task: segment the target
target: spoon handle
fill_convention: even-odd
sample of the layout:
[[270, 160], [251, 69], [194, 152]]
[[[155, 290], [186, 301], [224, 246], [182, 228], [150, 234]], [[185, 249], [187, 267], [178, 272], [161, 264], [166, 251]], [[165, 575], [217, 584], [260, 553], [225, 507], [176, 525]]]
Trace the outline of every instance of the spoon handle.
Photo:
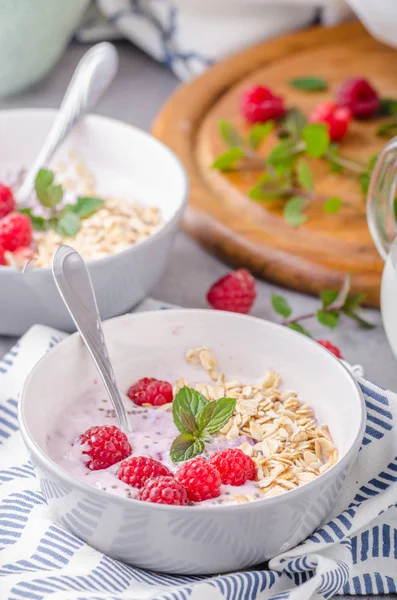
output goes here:
[[39, 169], [47, 165], [53, 155], [80, 117], [93, 109], [113, 79], [118, 69], [118, 55], [114, 46], [106, 41], [94, 46], [84, 54], [77, 67], [69, 84], [59, 110], [48, 135], [36, 159], [29, 169], [17, 194], [17, 201], [20, 206], [27, 200], [33, 189], [35, 178]]
[[130, 432], [131, 428], [128, 416], [118, 389], [113, 370], [108, 354], [96, 300], [90, 276], [85, 263], [79, 253], [69, 246], [63, 245], [58, 248], [53, 258], [52, 268], [55, 281], [61, 296], [95, 363], [115, 410], [119, 425], [124, 430]]

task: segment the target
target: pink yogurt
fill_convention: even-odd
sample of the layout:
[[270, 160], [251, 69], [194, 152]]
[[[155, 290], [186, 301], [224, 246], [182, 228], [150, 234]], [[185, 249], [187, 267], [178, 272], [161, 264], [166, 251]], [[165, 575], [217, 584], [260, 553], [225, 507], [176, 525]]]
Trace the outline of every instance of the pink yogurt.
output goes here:
[[[65, 413], [61, 414], [56, 421], [52, 432], [47, 438], [47, 452], [50, 458], [69, 474], [91, 486], [126, 498], [136, 498], [138, 490], [117, 479], [118, 463], [106, 469], [93, 471], [87, 468], [82, 459], [82, 451], [78, 437], [91, 426], [108, 425], [118, 425], [110, 402], [94, 389], [81, 399], [71, 404]], [[157, 407], [138, 407], [125, 396], [125, 402], [131, 421], [133, 432], [128, 436], [133, 450], [131, 456], [148, 456], [160, 461], [175, 473], [181, 464], [175, 464], [170, 460], [169, 450], [172, 443], [179, 433], [173, 422], [172, 413]], [[221, 485], [221, 495], [217, 498], [200, 503], [200, 505], [212, 505], [237, 502], [232, 497], [238, 494], [247, 494], [254, 495], [256, 499], [264, 498], [256, 483], [252, 481], [240, 486]], [[207, 457], [216, 451], [229, 447], [236, 447], [248, 439], [241, 437], [235, 440], [227, 441], [221, 436], [214, 436], [211, 442], [206, 444], [205, 452], [200, 456]]]

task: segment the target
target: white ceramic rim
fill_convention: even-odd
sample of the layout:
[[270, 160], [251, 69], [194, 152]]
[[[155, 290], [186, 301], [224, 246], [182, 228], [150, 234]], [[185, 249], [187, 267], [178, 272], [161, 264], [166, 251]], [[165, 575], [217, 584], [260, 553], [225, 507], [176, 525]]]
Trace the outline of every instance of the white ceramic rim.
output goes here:
[[[111, 494], [106, 491], [92, 487], [69, 474], [61, 468], [42, 451], [31, 437], [23, 419], [23, 406], [25, 402], [27, 388], [31, 377], [36, 370], [46, 358], [45, 354], [33, 368], [24, 383], [18, 406], [18, 418], [21, 435], [27, 447], [45, 466], [52, 474], [61, 479], [68, 485], [73, 485], [86, 493], [91, 493], [103, 499], [105, 493], [107, 499], [119, 504], [132, 507], [137, 503], [142, 507], [142, 502], [136, 499], [130, 499]], [[335, 467], [333, 466], [315, 480], [309, 482], [302, 486], [275, 497], [265, 498], [239, 505], [238, 504], [206, 506], [195, 505], [191, 506], [166, 505], [147, 502], [148, 510], [163, 510], [204, 512], [206, 514], [213, 514], [221, 510], [234, 511], [251, 510], [254, 505], [260, 507], [273, 505], [283, 502], [293, 501], [303, 494], [309, 489], [313, 491], [315, 486], [321, 481], [326, 481], [331, 477]], [[330, 352], [309, 337], [289, 329], [291, 336], [299, 335], [304, 337], [307, 343], [316, 344], [320, 352], [328, 353], [330, 360], [337, 361], [339, 368], [351, 381], [359, 397], [361, 409], [359, 417], [359, 427], [358, 432], [350, 447], [343, 457], [336, 463], [342, 469], [348, 467], [353, 454], [357, 454], [364, 435], [366, 423], [366, 408], [363, 394], [355, 378], [346, 366]], [[268, 326], [276, 330], [286, 330], [284, 326], [255, 317], [233, 313], [235, 319], [252, 319], [261, 323], [266, 322]], [[138, 318], [144, 316], [153, 315], [153, 311], [137, 313], [132, 313], [109, 319], [103, 323], [106, 331], [106, 324], [116, 320]], [[198, 315], [206, 313], [207, 309], [170, 309], [165, 312], [176, 314], [188, 311]], [[71, 339], [80, 335], [77, 331], [59, 343], [52, 351], [56, 351], [59, 346]]]
[[[154, 240], [167, 234], [171, 230], [175, 223], [179, 221], [188, 201], [189, 191], [189, 180], [185, 169], [181, 161], [171, 149], [149, 133], [139, 128], [122, 121], [91, 113], [86, 115], [90, 120], [109, 123], [110, 125], [115, 124], [137, 132], [147, 138], [152, 143], [159, 146], [169, 154], [176, 164], [180, 171], [181, 176], [184, 182], [183, 186], [184, 190], [181, 202], [174, 215], [158, 230], [137, 244], [133, 244], [124, 250], [98, 259], [91, 259], [85, 261], [88, 266], [101, 263], [104, 264], [113, 260], [120, 255], [133, 252], [140, 248], [150, 245]], [[37, 115], [55, 116], [58, 111], [56, 109], [38, 108], [25, 108], [19, 109], [4, 110], [0, 111], [0, 118], [15, 115], [22, 115], [29, 116], [29, 112], [33, 118]], [[7, 265], [0, 265], [0, 273], [13, 268]], [[41, 272], [51, 272], [52, 266], [47, 267], [38, 267]]]

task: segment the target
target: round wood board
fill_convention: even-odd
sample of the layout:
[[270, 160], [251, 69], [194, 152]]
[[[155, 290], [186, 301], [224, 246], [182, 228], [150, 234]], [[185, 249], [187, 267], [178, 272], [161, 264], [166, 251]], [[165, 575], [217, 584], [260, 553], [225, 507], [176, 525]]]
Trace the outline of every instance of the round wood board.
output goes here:
[[[328, 29], [319, 27], [290, 35], [248, 49], [213, 67], [202, 76], [178, 89], [162, 109], [154, 124], [153, 133], [178, 155], [188, 171], [191, 188], [189, 205], [184, 218], [183, 229], [201, 244], [234, 266], [244, 266], [259, 276], [300, 291], [318, 294], [321, 290], [338, 288], [348, 272], [352, 274], [353, 291], [366, 293], [368, 305], [378, 306], [380, 282], [383, 264], [373, 244], [366, 224], [365, 205], [356, 178], [330, 173], [327, 163], [317, 160], [312, 162], [316, 191], [327, 196], [340, 196], [348, 205], [335, 214], [324, 214], [320, 202], [311, 202], [307, 211], [310, 219], [299, 228], [293, 228], [285, 222], [280, 204], [260, 204], [248, 198], [247, 192], [258, 177], [258, 173], [245, 172], [221, 173], [210, 168], [214, 158], [227, 149], [218, 134], [217, 123], [220, 118], [228, 119], [242, 131], [247, 128], [239, 114], [239, 100], [242, 90], [255, 83], [267, 85], [285, 98], [289, 106], [297, 106], [307, 114], [317, 103], [331, 98], [341, 81], [350, 76], [364, 76], [369, 78], [385, 97], [397, 97], [397, 52], [375, 40], [356, 22]], [[375, 135], [380, 119], [365, 122], [353, 121], [348, 134], [341, 144], [341, 155], [365, 161], [381, 149], [385, 141]], [[326, 92], [307, 93], [293, 89], [287, 83], [291, 78], [314, 75], [325, 78], [331, 86]]]

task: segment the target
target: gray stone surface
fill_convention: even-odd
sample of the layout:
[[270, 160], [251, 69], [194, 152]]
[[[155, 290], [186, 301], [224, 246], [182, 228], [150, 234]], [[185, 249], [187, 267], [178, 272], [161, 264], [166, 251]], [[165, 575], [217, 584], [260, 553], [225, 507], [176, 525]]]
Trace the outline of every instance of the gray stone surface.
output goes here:
[[[100, 114], [119, 119], [149, 129], [152, 120], [163, 103], [178, 84], [174, 75], [127, 43], [119, 43], [118, 47], [120, 54], [120, 69], [111, 92], [102, 101], [97, 110]], [[176, 241], [171, 260], [162, 280], [153, 291], [153, 297], [187, 307], [205, 307], [205, 291], [212, 282], [227, 271], [227, 267], [199, 247], [181, 232]], [[343, 321], [336, 331], [330, 332], [310, 321], [306, 324], [315, 336], [330, 339], [341, 348], [345, 357], [349, 362], [363, 365], [367, 377], [385, 387], [397, 390], [397, 366], [386, 340], [378, 311], [372, 310], [368, 315], [377, 326], [373, 331], [362, 331], [348, 320]], [[0, 102], [0, 109], [23, 107], [58, 107], [77, 61], [88, 47], [72, 44], [53, 73], [35, 87], [17, 96]], [[318, 303], [315, 299], [279, 288], [267, 282], [258, 282], [258, 296], [253, 312], [256, 316], [272, 320], [274, 316], [270, 306], [270, 294], [275, 291], [284, 294], [289, 300], [295, 314], [305, 314], [316, 309]], [[17, 340], [0, 337], [0, 356]]]

